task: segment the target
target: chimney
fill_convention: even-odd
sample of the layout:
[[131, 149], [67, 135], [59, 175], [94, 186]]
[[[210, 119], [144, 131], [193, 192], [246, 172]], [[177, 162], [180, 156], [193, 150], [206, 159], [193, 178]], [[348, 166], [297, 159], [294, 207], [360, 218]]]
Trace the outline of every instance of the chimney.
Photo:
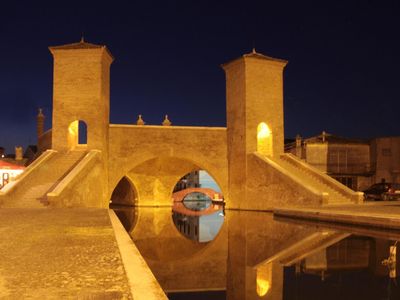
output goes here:
[[162, 123], [163, 126], [171, 126], [172, 123], [171, 122], [168, 118], [168, 115], [165, 115], [165, 118], [163, 122]]
[[44, 123], [45, 117], [43, 113], [41, 108], [39, 108], [39, 112], [37, 116], [37, 138], [39, 139], [40, 136], [43, 135], [44, 131]]
[[301, 147], [302, 142], [302, 138], [298, 133], [296, 136], [296, 147]]
[[23, 158], [23, 150], [22, 146], [16, 146], [15, 149], [15, 160], [18, 161], [22, 160]]

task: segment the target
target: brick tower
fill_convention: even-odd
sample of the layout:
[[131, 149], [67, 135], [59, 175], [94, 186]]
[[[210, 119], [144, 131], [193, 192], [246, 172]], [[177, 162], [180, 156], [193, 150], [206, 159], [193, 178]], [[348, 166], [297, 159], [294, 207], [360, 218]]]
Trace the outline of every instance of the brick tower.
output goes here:
[[283, 85], [283, 71], [287, 61], [262, 55], [254, 51], [228, 63], [222, 66], [226, 75], [227, 131], [228, 161], [229, 187], [229, 197], [232, 201], [232, 206], [239, 207], [239, 201], [245, 199], [246, 195], [245, 191], [247, 174], [247, 162], [248, 156], [256, 151], [268, 156], [277, 157], [284, 152]]
[[107, 153], [108, 145], [109, 112], [110, 68], [113, 58], [106, 46], [92, 44], [86, 42], [82, 39], [80, 42], [61, 46], [49, 47], [54, 59], [53, 113], [52, 128], [52, 148], [60, 151], [73, 150], [79, 143], [77, 135], [78, 131], [78, 121], [82, 122], [86, 125], [87, 135], [87, 142], [85, 146], [88, 150], [97, 149]]

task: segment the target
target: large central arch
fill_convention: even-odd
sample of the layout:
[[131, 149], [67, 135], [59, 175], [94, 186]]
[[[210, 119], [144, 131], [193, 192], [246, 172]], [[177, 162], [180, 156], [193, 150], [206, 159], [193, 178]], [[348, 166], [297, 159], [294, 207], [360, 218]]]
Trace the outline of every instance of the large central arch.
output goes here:
[[136, 164], [131, 168], [115, 178], [110, 191], [112, 194], [119, 181], [124, 177], [128, 178], [132, 183], [136, 190], [137, 196], [136, 204], [140, 206], [172, 206], [172, 194], [176, 184], [183, 176], [192, 171], [200, 169], [207, 171], [215, 180], [220, 187], [223, 193], [227, 190], [227, 183], [223, 174], [224, 170], [211, 169], [206, 167], [202, 164], [183, 158], [168, 156], [150, 158]]
[[226, 134], [226, 128], [186, 127], [118, 125], [110, 125], [109, 136], [108, 178], [109, 182], [108, 189], [110, 197], [118, 182], [125, 176], [133, 183], [137, 190], [138, 205], [161, 206], [173, 204], [170, 200], [174, 186], [181, 177], [194, 170], [205, 170], [213, 177], [223, 192], [226, 200], [228, 196], [228, 172]]

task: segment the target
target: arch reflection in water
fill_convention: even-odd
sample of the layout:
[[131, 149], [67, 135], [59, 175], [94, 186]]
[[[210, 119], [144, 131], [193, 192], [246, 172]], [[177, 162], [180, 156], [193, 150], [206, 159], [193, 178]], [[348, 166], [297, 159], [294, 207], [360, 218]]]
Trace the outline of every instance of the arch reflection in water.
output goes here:
[[224, 199], [219, 186], [210, 174], [204, 170], [194, 170], [183, 176], [175, 185], [172, 197], [173, 201], [172, 217], [175, 225], [179, 232], [187, 238], [201, 243], [211, 241], [216, 237], [220, 230], [224, 221]]
[[[207, 209], [211, 206], [212, 202], [210, 198], [207, 197], [206, 199], [198, 199], [197, 196], [194, 198], [191, 197], [192, 194], [196, 194], [195, 193], [192, 193], [187, 196], [187, 198], [186, 196], [182, 202], [184, 206], [190, 210], [197, 211], [202, 211]], [[198, 194], [204, 195], [205, 194], [197, 193]], [[199, 196], [202, 197], [203, 197], [203, 196]]]
[[[173, 206], [172, 213], [173, 222], [180, 233], [192, 240], [202, 243], [212, 241], [218, 234], [224, 222], [224, 209], [223, 205], [217, 204], [213, 204], [212, 201], [191, 201], [175, 202]], [[187, 207], [195, 207], [195, 211]]]

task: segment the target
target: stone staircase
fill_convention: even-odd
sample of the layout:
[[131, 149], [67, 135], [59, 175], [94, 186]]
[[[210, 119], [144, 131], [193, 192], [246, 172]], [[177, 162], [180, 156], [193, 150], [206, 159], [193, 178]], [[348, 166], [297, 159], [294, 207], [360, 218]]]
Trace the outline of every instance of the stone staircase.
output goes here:
[[86, 153], [85, 151], [70, 151], [66, 153], [56, 153], [52, 158], [47, 161], [39, 168], [35, 171], [35, 175], [33, 179], [31, 179], [28, 186], [17, 189], [12, 196], [12, 201], [8, 201], [1, 206], [6, 207], [43, 207], [48, 204], [46, 196], [48, 192], [52, 191], [57, 185], [78, 163], [82, 159]]
[[286, 245], [283, 249], [267, 259], [262, 263], [257, 266], [258, 267], [264, 264], [272, 261], [276, 261], [285, 266], [290, 266], [313, 254], [337, 243], [350, 236], [351, 234], [332, 231], [327, 230], [322, 232], [315, 232], [304, 238], [291, 244]]
[[[339, 190], [332, 187], [324, 182], [323, 176], [329, 176], [323, 173], [319, 174], [312, 172], [307, 168], [298, 164], [290, 157], [286, 154], [282, 154], [279, 159], [274, 159], [275, 162], [288, 171], [294, 176], [298, 177], [298, 179], [306, 185], [310, 187], [323, 193], [328, 193], [328, 203], [324, 204], [354, 204], [353, 200], [347, 195]], [[341, 184], [338, 181], [337, 184]]]

